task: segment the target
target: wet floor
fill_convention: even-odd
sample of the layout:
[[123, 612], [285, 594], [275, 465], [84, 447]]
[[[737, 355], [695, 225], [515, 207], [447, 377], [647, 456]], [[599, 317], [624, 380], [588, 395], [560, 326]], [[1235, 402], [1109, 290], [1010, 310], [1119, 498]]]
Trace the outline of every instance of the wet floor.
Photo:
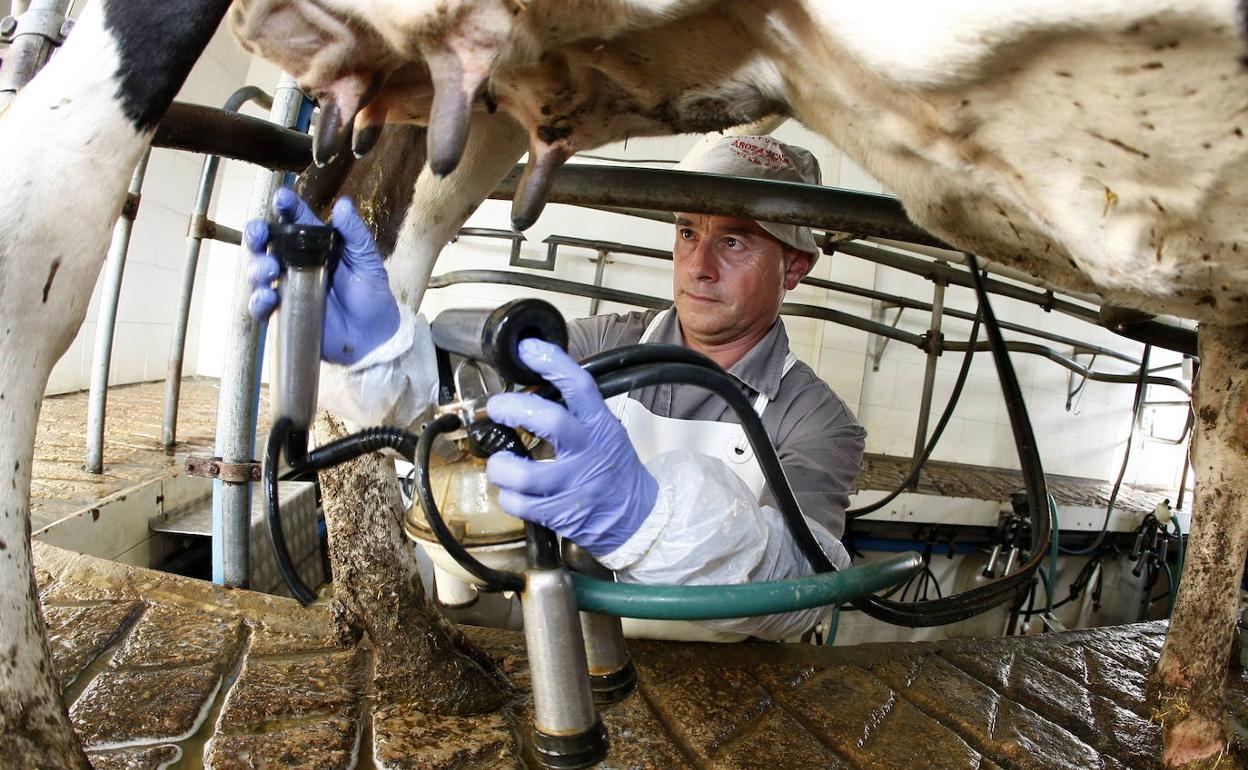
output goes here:
[[[162, 444], [164, 381], [112, 387], [108, 389], [104, 451], [104, 473], [96, 475], [85, 471], [87, 411], [88, 395], [85, 391], [47, 397], [42, 403], [32, 467], [31, 513], [34, 531], [140, 485], [179, 473], [186, 454], [211, 454], [220, 389], [217, 379], [187, 378], [182, 384], [175, 447], [167, 451]], [[267, 421], [267, 396], [261, 393], [261, 424]]]
[[[794, 768], [1000, 770], [1148, 770], [1159, 767], [1160, 733], [1147, 692], [1147, 678], [1163, 643], [1165, 624], [1155, 623], [1021, 638], [825, 648], [804, 645], [631, 642], [641, 681], [637, 693], [603, 714], [613, 744], [606, 768]], [[510, 632], [465, 629], [519, 688], [517, 697], [504, 712], [474, 717], [435, 716], [402, 702], [375, 703], [369, 690], [370, 650], [335, 645], [330, 615], [323, 605], [304, 610], [292, 601], [135, 568], [36, 544], [36, 557], [57, 670], [61, 674], [74, 723], [98, 768], [161, 768], [176, 752], [178, 768], [420, 768], [424, 770], [523, 767], [530, 706], [525, 691], [527, 659], [521, 637]], [[1230, 712], [1248, 713], [1248, 677], [1233, 671]]]

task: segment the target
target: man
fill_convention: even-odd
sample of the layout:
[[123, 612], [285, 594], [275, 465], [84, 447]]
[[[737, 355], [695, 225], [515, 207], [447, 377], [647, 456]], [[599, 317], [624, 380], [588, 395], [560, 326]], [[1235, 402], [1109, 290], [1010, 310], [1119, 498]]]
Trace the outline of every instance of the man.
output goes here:
[[[518, 517], [540, 523], [582, 546], [626, 583], [707, 584], [776, 580], [812, 572], [782, 520], [737, 418], [719, 397], [693, 386], [658, 385], [604, 402], [591, 377], [573, 361], [602, 350], [642, 342], [681, 344], [706, 355], [734, 376], [762, 419], [800, 504], [825, 552], [839, 568], [850, 562], [840, 540], [851, 484], [859, 472], [866, 433], [844, 404], [810, 368], [793, 357], [779, 310], [783, 298], [810, 270], [819, 253], [809, 228], [702, 214], [677, 214], [674, 254], [674, 307], [666, 311], [595, 317], [570, 323], [569, 354], [534, 339], [520, 344], [521, 359], [561, 390], [567, 408], [530, 394], [510, 393], [491, 397], [487, 411], [498, 422], [529, 430], [555, 445], [556, 459], [536, 462], [505, 453], [491, 458], [487, 469], [504, 509]], [[344, 367], [326, 373], [327, 391], [339, 395], [331, 406], [354, 421], [408, 424], [433, 400], [436, 383], [427, 327], [390, 298], [377, 250], [348, 200], [339, 200], [332, 217], [346, 244], [329, 296], [323, 358]], [[763, 137], [724, 137], [703, 155], [691, 170], [819, 184], [819, 167], [810, 152]], [[714, 630], [778, 639], [810, 629], [821, 612], [817, 609], [774, 616], [705, 622]], [[256, 254], [252, 310], [259, 318], [272, 310], [277, 299], [269, 284], [278, 275], [276, 262], [262, 253], [268, 230], [261, 221], [248, 224], [247, 242]], [[282, 190], [274, 203], [296, 219], [315, 221], [292, 192]]]

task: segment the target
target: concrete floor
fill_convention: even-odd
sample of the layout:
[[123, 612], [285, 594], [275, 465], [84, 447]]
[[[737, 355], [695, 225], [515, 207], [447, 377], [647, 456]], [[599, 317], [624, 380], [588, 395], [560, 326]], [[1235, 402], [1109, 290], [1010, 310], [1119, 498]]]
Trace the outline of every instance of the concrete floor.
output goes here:
[[[84, 470], [88, 395], [85, 391], [44, 398], [37, 430], [32, 477], [31, 502], [32, 530], [37, 531], [67, 516], [74, 515], [146, 483], [179, 474], [186, 454], [212, 454], [219, 392], [218, 380], [203, 378], [189, 378], [183, 381], [176, 434], [178, 443], [171, 452], [161, 445], [164, 382], [151, 382], [109, 388], [104, 450], [104, 473], [97, 475]], [[260, 425], [267, 425], [268, 395], [262, 390]]]
[[[840, 647], [754, 643], [723, 645], [632, 641], [629, 646], [639, 671], [639, 691], [602, 714], [613, 744], [604, 767], [617, 769], [794, 770], [1152, 770], [1159, 767], [1160, 733], [1146, 681], [1162, 645], [1165, 624], [1153, 623], [1033, 637]], [[378, 702], [368, 682], [372, 650], [336, 644], [330, 609], [321, 603], [305, 609], [287, 600], [131, 567], [36, 544], [38, 574], [56, 666], [75, 725], [96, 768], [202, 768], [221, 770], [272, 768], [447, 770], [532, 767], [527, 739], [531, 723], [527, 654], [519, 634], [465, 627], [467, 636], [493, 659], [515, 689], [511, 702], [499, 712], [465, 718], [426, 713], [406, 702]], [[1229, 713], [1240, 718], [1248, 711], [1248, 677], [1237, 667], [1231, 672]]]
[[[609, 768], [934, 768], [990, 770], [1155, 768], [1160, 742], [1146, 685], [1166, 628], [1157, 623], [1022, 638], [824, 648], [801, 645], [750, 644], [726, 646], [631, 642], [640, 673], [640, 690], [603, 716], [614, 741]], [[106, 768], [287, 768], [507, 768], [529, 766], [527, 657], [521, 637], [504, 632], [464, 629], [496, 661], [518, 690], [510, 706], [497, 714], [460, 719], [423, 713], [406, 703], [375, 703], [368, 684], [371, 650], [336, 646], [329, 609], [318, 604], [305, 611], [289, 600], [202, 583], [37, 544], [38, 573], [56, 665], [74, 721], [98, 770]], [[36, 522], [50, 522], [179, 472], [185, 453], [209, 453], [218, 391], [215, 381], [191, 380], [184, 385], [178, 449], [170, 454], [159, 445], [162, 382], [111, 389], [105, 475], [83, 472], [86, 395], [74, 394], [46, 399], [39, 429], [32, 510]], [[1019, 485], [1013, 471], [935, 464], [919, 490], [932, 495], [1007, 495]], [[1056, 479], [1053, 492], [1067, 504], [1089, 504], [1108, 491], [1099, 481]], [[907, 468], [904, 459], [871, 457], [862, 487], [890, 488]], [[1232, 671], [1232, 715], [1248, 716], [1248, 676]], [[1129, 490], [1123, 504], [1142, 511], [1151, 509], [1157, 490]]]

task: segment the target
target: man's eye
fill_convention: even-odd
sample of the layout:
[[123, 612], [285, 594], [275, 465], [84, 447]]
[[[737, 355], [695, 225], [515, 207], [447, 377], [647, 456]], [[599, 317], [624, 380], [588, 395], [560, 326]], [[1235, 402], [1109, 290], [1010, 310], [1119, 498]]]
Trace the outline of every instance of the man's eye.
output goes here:
[[740, 243], [737, 239], [733, 238], [725, 238], [723, 242], [726, 248], [735, 249], [739, 247]]
[[693, 231], [689, 228], [680, 228], [679, 233], [680, 237], [685, 240], [690, 240], [693, 236]]

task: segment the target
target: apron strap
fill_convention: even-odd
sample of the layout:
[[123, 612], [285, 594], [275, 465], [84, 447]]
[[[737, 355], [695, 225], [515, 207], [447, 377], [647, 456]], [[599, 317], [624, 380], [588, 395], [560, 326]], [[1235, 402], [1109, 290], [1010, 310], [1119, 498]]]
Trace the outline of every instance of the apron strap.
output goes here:
[[[761, 418], [766, 407], [771, 402], [764, 393], [760, 392], [756, 398], [753, 407], [756, 414]], [[797, 362], [796, 356], [790, 351], [786, 356], [782, 370], [781, 380], [784, 378]]]
[[[659, 326], [669, 314], [674, 311], [674, 306], [657, 314], [648, 325], [640, 338], [639, 343], [649, 342]], [[628, 398], [628, 393], [623, 393], [618, 396], [608, 400], [608, 405], [618, 420], [623, 418], [623, 401]], [[760, 392], [756, 398], [752, 408], [760, 418], [770, 401], [764, 393]], [[782, 370], [781, 380], [785, 377], [797, 362], [796, 356], [790, 351], [786, 356]]]
[[[647, 326], [639, 340], [639, 344], [648, 342], [652, 338], [658, 327], [670, 312], [674, 311], [674, 306], [657, 314]], [[625, 402], [629, 396], [629, 391], [608, 399], [606, 403], [610, 410], [618, 420], [624, 421], [624, 410]]]

